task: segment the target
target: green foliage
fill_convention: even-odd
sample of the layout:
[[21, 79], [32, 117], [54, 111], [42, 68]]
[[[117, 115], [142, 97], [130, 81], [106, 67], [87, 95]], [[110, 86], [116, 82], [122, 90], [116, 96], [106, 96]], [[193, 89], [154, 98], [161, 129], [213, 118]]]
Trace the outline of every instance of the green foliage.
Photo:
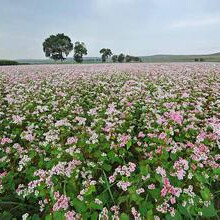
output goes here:
[[0, 66], [11, 65], [19, 65], [19, 63], [15, 61], [7, 60], [0, 60]]
[[112, 58], [112, 60], [114, 63], [117, 62], [118, 56], [117, 55], [113, 55]]
[[118, 55], [118, 62], [120, 63], [124, 62], [125, 58], [125, 55], [122, 53]]
[[68, 54], [73, 50], [73, 45], [70, 38], [62, 33], [63, 34], [52, 35], [46, 39], [45, 40], [43, 43], [43, 50], [45, 54], [45, 56], [50, 58], [54, 60], [59, 60], [63, 61]]
[[112, 55], [112, 51], [108, 48], [102, 48], [100, 51], [100, 53], [103, 55], [101, 56], [102, 62], [106, 62], [106, 59], [110, 56]]
[[87, 55], [87, 50], [85, 44], [82, 42], [76, 42], [74, 46], [74, 60], [78, 63], [82, 63], [83, 61], [83, 55]]
[[138, 57], [127, 55], [126, 54], [125, 61], [128, 62], [141, 62], [141, 59]]

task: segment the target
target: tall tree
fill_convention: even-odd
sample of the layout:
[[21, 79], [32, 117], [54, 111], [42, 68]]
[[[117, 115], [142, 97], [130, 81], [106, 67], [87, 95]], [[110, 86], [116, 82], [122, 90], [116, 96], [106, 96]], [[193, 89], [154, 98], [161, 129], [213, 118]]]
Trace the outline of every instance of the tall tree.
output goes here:
[[120, 63], [124, 62], [125, 56], [122, 52], [121, 54], [119, 54], [118, 58], [118, 62], [120, 62]]
[[63, 61], [73, 49], [73, 45], [70, 38], [62, 33], [61, 35], [60, 33], [56, 35], [50, 35], [50, 37], [46, 38], [44, 42], [43, 43], [43, 50], [45, 54], [45, 56], [50, 58], [54, 60], [59, 60]]
[[110, 49], [106, 48], [102, 48], [100, 51], [100, 53], [103, 55], [101, 56], [102, 62], [106, 62], [106, 59], [110, 56], [112, 55], [112, 51]]
[[79, 63], [83, 62], [83, 55], [87, 55], [87, 51], [86, 46], [83, 42], [76, 42], [74, 46], [74, 60]]
[[117, 62], [118, 56], [117, 55], [113, 55], [112, 58], [112, 60], [114, 63]]
[[125, 60], [127, 62], [131, 62], [132, 61], [132, 57], [130, 55], [126, 55]]

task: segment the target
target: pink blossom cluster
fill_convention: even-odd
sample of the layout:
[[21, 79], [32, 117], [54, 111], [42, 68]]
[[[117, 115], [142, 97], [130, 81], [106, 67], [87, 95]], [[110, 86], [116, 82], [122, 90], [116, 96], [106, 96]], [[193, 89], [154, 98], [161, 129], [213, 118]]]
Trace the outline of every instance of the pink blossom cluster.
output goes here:
[[131, 136], [130, 135], [122, 134], [119, 139], [120, 143], [120, 147], [124, 147], [131, 138]]
[[163, 187], [161, 191], [161, 196], [164, 197], [168, 194], [171, 195], [178, 197], [179, 197], [182, 191], [180, 188], [174, 187], [170, 184], [170, 182], [168, 178], [164, 178], [163, 181]]
[[60, 195], [59, 192], [54, 192], [54, 197], [56, 202], [55, 203], [53, 206], [53, 211], [57, 211], [61, 209], [67, 210], [69, 206], [69, 204], [70, 198], [64, 195]]
[[179, 180], [183, 180], [184, 176], [186, 175], [186, 171], [189, 169], [189, 165], [187, 160], [181, 158], [180, 157], [178, 161], [175, 161], [174, 165], [174, 169], [176, 170], [175, 176], [176, 175]]
[[77, 166], [81, 164], [81, 161], [77, 160], [73, 160], [69, 162], [60, 162], [51, 169], [51, 174], [54, 175], [61, 175], [65, 176], [70, 177], [73, 171]]
[[117, 175], [130, 177], [131, 176], [131, 172], [132, 174], [135, 170], [136, 166], [137, 165], [131, 162], [130, 163], [129, 161], [128, 166], [124, 165], [122, 166], [118, 166], [115, 170], [115, 171], [112, 176], [109, 177], [109, 182], [112, 183], [116, 180]]
[[69, 145], [76, 144], [78, 140], [78, 138], [76, 137], [69, 137], [67, 140], [66, 144]]

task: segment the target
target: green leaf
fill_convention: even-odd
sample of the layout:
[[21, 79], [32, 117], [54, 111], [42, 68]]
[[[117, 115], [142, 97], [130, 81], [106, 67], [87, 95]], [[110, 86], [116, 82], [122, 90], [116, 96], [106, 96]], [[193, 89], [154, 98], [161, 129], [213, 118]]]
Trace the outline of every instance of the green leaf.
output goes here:
[[56, 211], [58, 212], [54, 212], [53, 215], [54, 218], [52, 219], [57, 220], [65, 220], [66, 219], [63, 213], [64, 212]]
[[146, 216], [146, 215], [148, 211], [148, 203], [146, 200], [142, 202], [141, 203], [139, 206], [139, 208], [141, 215]]
[[31, 220], [40, 220], [40, 217], [36, 214], [34, 214], [31, 218]]
[[202, 209], [202, 212], [203, 216], [208, 218], [211, 217], [217, 216], [217, 213], [215, 209], [213, 204], [212, 203], [209, 207], [205, 207], [205, 205]]
[[95, 193], [96, 189], [94, 185], [91, 185], [88, 190], [85, 194], [86, 196], [91, 195], [94, 191]]
[[201, 192], [201, 195], [204, 200], [206, 200], [206, 201], [211, 199], [211, 194], [209, 189], [208, 188], [204, 188]]
[[0, 213], [0, 219], [9, 220], [11, 220], [13, 216], [11, 213], [5, 211], [2, 213]]
[[108, 164], [103, 164], [102, 168], [106, 171], [107, 171], [107, 172], [111, 170], [112, 166]]
[[214, 169], [214, 174], [216, 174], [220, 176], [220, 167], [216, 169]]
[[102, 210], [103, 208], [103, 206], [95, 203], [96, 202], [91, 202], [90, 207], [96, 210]]
[[52, 220], [52, 214], [51, 216], [50, 214], [46, 216], [45, 219], [46, 220]]
[[130, 219], [128, 215], [126, 213], [122, 213], [120, 216], [120, 220], [129, 220]]
[[202, 175], [195, 175], [196, 179], [201, 182], [204, 183], [208, 183], [208, 180]]
[[128, 151], [132, 145], [132, 140], [129, 140], [126, 145], [127, 149]]
[[95, 212], [91, 215], [91, 220], [97, 220], [98, 218], [98, 214], [99, 213]]
[[148, 211], [147, 214], [147, 220], [154, 220], [154, 217], [152, 209]]
[[183, 207], [182, 205], [178, 205], [178, 211], [187, 218], [190, 218], [191, 216], [188, 211], [187, 208], [188, 207]]
[[128, 200], [128, 196], [120, 196], [118, 199], [118, 203], [120, 204]]
[[182, 218], [181, 214], [177, 211], [175, 212], [175, 216], [170, 216], [172, 215], [168, 214], [164, 217], [166, 217], [166, 220], [182, 220]]
[[160, 189], [157, 189], [157, 188], [153, 190], [150, 190], [150, 193], [153, 198], [158, 199], [160, 196]]
[[76, 199], [72, 199], [72, 202], [71, 202], [74, 207], [75, 208], [77, 212], [82, 213], [86, 211], [87, 209], [87, 207], [85, 203], [75, 198]]

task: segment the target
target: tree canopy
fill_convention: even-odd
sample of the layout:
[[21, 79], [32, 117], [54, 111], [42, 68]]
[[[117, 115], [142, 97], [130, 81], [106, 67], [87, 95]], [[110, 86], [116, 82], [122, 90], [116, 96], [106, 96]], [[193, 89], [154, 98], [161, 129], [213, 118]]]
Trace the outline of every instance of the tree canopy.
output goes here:
[[111, 57], [112, 53], [111, 49], [107, 48], [102, 48], [100, 51], [100, 53], [103, 55], [101, 56], [102, 62], [106, 62], [106, 60], [110, 55]]
[[122, 52], [121, 54], [119, 54], [118, 58], [118, 62], [120, 62], [120, 63], [124, 62], [125, 56]]
[[70, 38], [62, 33], [61, 35], [60, 33], [56, 35], [51, 35], [50, 37], [46, 38], [44, 42], [43, 43], [43, 50], [45, 54], [46, 57], [49, 57], [54, 60], [59, 60], [63, 61], [73, 49], [73, 45]]
[[117, 55], [113, 55], [112, 58], [112, 60], [114, 63], [117, 62], [118, 56]]
[[87, 51], [86, 46], [83, 42], [76, 42], [74, 46], [74, 60], [79, 63], [83, 62], [83, 55], [87, 55]]

